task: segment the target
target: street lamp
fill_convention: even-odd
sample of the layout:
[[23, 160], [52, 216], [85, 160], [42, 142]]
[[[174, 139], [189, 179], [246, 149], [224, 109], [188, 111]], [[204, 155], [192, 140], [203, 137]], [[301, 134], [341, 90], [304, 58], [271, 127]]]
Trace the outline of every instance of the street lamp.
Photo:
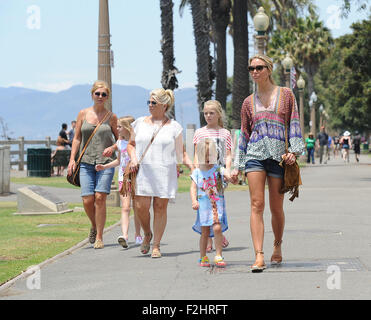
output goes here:
[[285, 58], [283, 59], [282, 64], [284, 68], [284, 72], [285, 76], [286, 87], [290, 88], [290, 72], [293, 65], [293, 61], [290, 56], [289, 53], [287, 53]]
[[322, 128], [323, 124], [323, 117], [324, 107], [322, 103], [319, 108], [320, 116], [320, 129]]
[[268, 29], [269, 23], [269, 17], [266, 15], [263, 7], [259, 7], [257, 14], [255, 15], [253, 19], [254, 27], [257, 32], [257, 35], [255, 35], [255, 39], [257, 40], [258, 52], [260, 54], [264, 54], [265, 48], [265, 40], [267, 40], [266, 31]]
[[304, 119], [304, 93], [305, 81], [302, 77], [302, 75], [301, 74], [297, 82], [297, 86], [299, 91], [299, 100], [300, 98], [299, 106], [300, 124], [303, 138], [305, 136]]
[[315, 108], [315, 103], [317, 100], [317, 96], [315, 92], [313, 91], [310, 97], [309, 106], [310, 104], [311, 112], [311, 119], [310, 123], [311, 127], [311, 130], [315, 138], [316, 136], [316, 125]]

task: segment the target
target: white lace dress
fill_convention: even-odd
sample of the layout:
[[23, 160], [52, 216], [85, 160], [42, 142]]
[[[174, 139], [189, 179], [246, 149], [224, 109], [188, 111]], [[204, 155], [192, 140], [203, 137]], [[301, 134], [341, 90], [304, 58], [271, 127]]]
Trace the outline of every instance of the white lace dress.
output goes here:
[[[182, 133], [183, 129], [177, 121], [171, 120], [170, 124], [165, 125], [156, 136], [152, 144], [148, 150], [140, 166], [136, 181], [136, 195], [173, 199], [175, 198], [177, 190], [177, 178], [175, 142], [176, 138]], [[139, 160], [143, 152], [149, 143], [154, 133], [160, 126], [144, 122], [145, 117], [139, 117], [132, 125], [135, 133], [136, 153], [137, 159]]]

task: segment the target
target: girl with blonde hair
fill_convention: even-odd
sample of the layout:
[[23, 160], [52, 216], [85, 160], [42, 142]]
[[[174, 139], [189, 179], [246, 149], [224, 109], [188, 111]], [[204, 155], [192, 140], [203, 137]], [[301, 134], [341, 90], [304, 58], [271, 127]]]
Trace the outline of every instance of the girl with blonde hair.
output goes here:
[[[203, 160], [204, 159], [198, 159], [197, 152], [198, 144], [205, 139], [212, 139], [216, 145], [217, 151], [217, 164], [222, 167], [225, 167], [225, 171], [224, 176], [227, 181], [230, 179], [230, 173], [232, 161], [232, 140], [230, 131], [224, 128], [223, 120], [224, 116], [220, 102], [216, 100], [209, 100], [204, 103], [203, 112], [207, 125], [196, 130], [193, 138], [193, 142], [195, 149], [194, 165], [197, 169]], [[212, 251], [212, 240], [210, 237], [208, 241], [207, 252]], [[227, 239], [223, 236], [223, 248], [227, 247], [229, 243]]]
[[[117, 124], [117, 129], [119, 136], [119, 138], [116, 143], [117, 149], [119, 152], [119, 157], [115, 160], [109, 163], [104, 165], [100, 164], [96, 165], [96, 170], [98, 171], [119, 166], [118, 177], [119, 190], [121, 190], [123, 182], [124, 171], [130, 159], [128, 155], [127, 150], [128, 141], [130, 138], [130, 133], [132, 129], [131, 123], [132, 123], [136, 120], [131, 116], [125, 116], [119, 118]], [[118, 237], [117, 242], [124, 248], [128, 248], [129, 244], [128, 240], [129, 222], [130, 222], [129, 217], [131, 206], [131, 200], [130, 195], [124, 196], [120, 194], [121, 203], [122, 207], [121, 216], [121, 223], [122, 235]], [[140, 223], [134, 211], [135, 237], [135, 244], [142, 244], [142, 238], [140, 234]]]

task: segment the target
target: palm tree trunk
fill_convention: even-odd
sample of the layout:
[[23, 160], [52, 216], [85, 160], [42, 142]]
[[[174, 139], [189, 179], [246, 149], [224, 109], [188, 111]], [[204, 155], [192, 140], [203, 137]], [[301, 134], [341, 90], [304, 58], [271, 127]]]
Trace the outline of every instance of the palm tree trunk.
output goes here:
[[[174, 65], [175, 60], [174, 56], [174, 52], [173, 25], [173, 0], [160, 0], [161, 16], [161, 30], [162, 34], [161, 47], [161, 51], [163, 58], [163, 70], [161, 79], [161, 83], [164, 89], [168, 89], [175, 90], [178, 86], [178, 82], [176, 76], [179, 71]], [[175, 119], [175, 105], [171, 110], [169, 114], [171, 118]]]
[[207, 125], [202, 112], [204, 102], [211, 99], [212, 95], [212, 74], [210, 50], [209, 27], [209, 21], [207, 17], [206, 6], [207, 5], [205, 0], [190, 0], [191, 9], [196, 49], [197, 63], [197, 74], [198, 82], [197, 87], [197, 97], [200, 115], [200, 125], [202, 126]]
[[227, 69], [226, 46], [226, 29], [230, 20], [230, 14], [231, 4], [230, 0], [209, 0], [209, 7], [211, 8], [211, 12], [213, 29], [213, 37], [216, 44], [216, 52], [217, 56], [216, 61], [216, 98], [221, 104], [224, 111], [226, 111], [227, 87]]
[[243, 101], [249, 94], [248, 58], [249, 54], [248, 49], [248, 37], [247, 14], [247, 4], [246, 0], [234, 0], [233, 11], [233, 34], [234, 56], [233, 86], [232, 91], [233, 98], [232, 99], [232, 125], [234, 129], [239, 129], [241, 122], [240, 114]]

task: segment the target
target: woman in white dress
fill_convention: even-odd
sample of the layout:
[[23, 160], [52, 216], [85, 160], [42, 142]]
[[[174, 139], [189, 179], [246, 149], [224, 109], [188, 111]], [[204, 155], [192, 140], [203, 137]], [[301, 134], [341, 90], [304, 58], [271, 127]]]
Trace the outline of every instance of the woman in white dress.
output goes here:
[[[151, 140], [155, 132], [161, 127], [140, 164], [136, 180], [136, 190], [134, 202], [134, 207], [139, 219], [145, 235], [141, 248], [142, 254], [147, 254], [150, 249], [150, 243], [153, 236], [152, 258], [161, 258], [160, 246], [160, 242], [164, 233], [167, 221], [167, 208], [169, 200], [175, 198], [177, 187], [178, 164], [182, 163], [183, 150], [182, 126], [174, 120], [169, 119], [165, 114], [174, 106], [174, 95], [172, 90], [165, 90], [161, 88], [151, 91], [148, 103], [150, 115], [138, 118], [132, 125], [133, 129], [127, 149], [131, 160], [131, 167], [134, 171], [138, 166], [138, 161]], [[150, 215], [149, 211], [152, 199], [154, 216], [153, 221], [153, 235], [152, 233], [150, 223]]]

